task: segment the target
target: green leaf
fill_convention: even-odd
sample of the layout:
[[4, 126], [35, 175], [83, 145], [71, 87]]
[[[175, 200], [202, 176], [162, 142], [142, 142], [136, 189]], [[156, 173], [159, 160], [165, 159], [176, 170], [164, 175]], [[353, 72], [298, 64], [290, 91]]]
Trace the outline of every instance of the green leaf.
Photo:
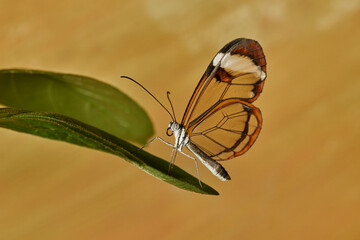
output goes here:
[[144, 151], [136, 151], [137, 147], [97, 128], [93, 127], [74, 119], [55, 113], [34, 112], [9, 108], [0, 108], [0, 127], [11, 129], [19, 132], [23, 132], [51, 139], [63, 141], [90, 148], [95, 149], [114, 154], [122, 158], [138, 167], [142, 170], [166, 182], [174, 185], [180, 188], [191, 191], [204, 194], [218, 195], [218, 192], [204, 183], [202, 183], [203, 188], [200, 187], [198, 179], [176, 166], [171, 170], [171, 175], [167, 175], [169, 163]]
[[144, 144], [149, 137], [153, 134], [153, 129], [149, 118], [142, 108], [127, 96], [112, 86], [88, 77], [76, 75], [23, 69], [5, 69], [0, 71], [0, 104], [10, 107], [42, 112], [53, 112], [68, 116], [103, 130], [121, 138]]

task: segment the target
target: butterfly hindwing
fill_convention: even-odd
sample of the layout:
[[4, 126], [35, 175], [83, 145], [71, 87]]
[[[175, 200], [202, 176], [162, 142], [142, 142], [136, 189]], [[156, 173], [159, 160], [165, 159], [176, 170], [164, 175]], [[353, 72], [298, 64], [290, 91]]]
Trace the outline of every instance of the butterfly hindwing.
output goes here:
[[217, 161], [230, 159], [245, 153], [252, 145], [255, 141], [260, 131], [262, 123], [261, 113], [259, 109], [255, 107], [250, 103], [235, 98], [233, 99], [229, 99], [219, 102], [210, 110], [205, 114], [194, 124], [188, 130], [190, 141], [196, 145], [210, 157]]

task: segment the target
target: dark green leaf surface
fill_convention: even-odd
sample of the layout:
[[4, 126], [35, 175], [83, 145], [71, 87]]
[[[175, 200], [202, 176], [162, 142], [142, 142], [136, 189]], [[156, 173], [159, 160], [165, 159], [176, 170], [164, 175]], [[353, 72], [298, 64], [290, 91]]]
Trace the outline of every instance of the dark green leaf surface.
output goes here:
[[90, 148], [95, 149], [114, 154], [137, 166], [144, 171], [164, 181], [186, 190], [205, 194], [218, 195], [218, 192], [202, 182], [203, 188], [201, 188], [197, 179], [176, 166], [171, 170], [171, 175], [167, 175], [169, 163], [144, 151], [136, 151], [137, 147], [129, 143], [103, 131], [97, 128], [90, 126], [79, 121], [59, 114], [53, 113], [34, 112], [9, 108], [0, 108], [0, 127], [11, 129], [19, 132], [23, 132], [51, 139], [59, 140]]
[[5, 69], [0, 71], [0, 104], [10, 107], [40, 112], [53, 112], [68, 116], [103, 130], [121, 138], [137, 142], [143, 144], [153, 133], [152, 125], [147, 115], [142, 108], [127, 96], [112, 86], [88, 77], [76, 75], [32, 70], [16, 69]]

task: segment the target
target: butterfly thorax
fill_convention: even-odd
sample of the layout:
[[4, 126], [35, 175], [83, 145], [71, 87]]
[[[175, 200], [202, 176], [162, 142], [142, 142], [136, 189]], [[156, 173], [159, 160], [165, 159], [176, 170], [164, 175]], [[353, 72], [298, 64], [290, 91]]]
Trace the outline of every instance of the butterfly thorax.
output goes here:
[[189, 139], [188, 134], [185, 128], [180, 124], [174, 121], [170, 122], [169, 125], [168, 129], [169, 129], [173, 132], [175, 139], [175, 147], [179, 150], [181, 151], [184, 146], [189, 142]]

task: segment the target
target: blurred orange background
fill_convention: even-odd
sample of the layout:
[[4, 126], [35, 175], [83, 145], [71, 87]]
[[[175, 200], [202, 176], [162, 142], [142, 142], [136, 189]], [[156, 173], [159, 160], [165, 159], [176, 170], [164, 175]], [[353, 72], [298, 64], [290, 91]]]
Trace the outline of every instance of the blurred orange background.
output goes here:
[[[263, 47], [268, 63], [268, 75], [263, 92], [254, 105], [262, 110], [264, 122], [262, 131], [256, 143], [246, 155], [223, 163], [233, 179], [228, 182], [221, 182], [204, 167], [200, 166], [201, 178], [220, 192], [220, 196], [207, 196], [181, 190], [150, 176], [116, 156], [63, 143], [0, 129], [0, 240], [41, 239], [230, 239], [360, 239], [360, 109], [360, 43], [360, 2], [356, 0], [288, 1], [214, 1], [204, 0], [182, 1], [153, 0], [109, 1], [55, 1], [35, 0], [19, 1], [1, 0], [0, 5], [0, 68], [28, 68], [86, 75], [114, 85], [137, 101], [148, 113], [154, 124], [156, 135], [174, 141], [166, 136], [165, 131], [170, 120], [166, 112], [138, 86], [118, 77], [123, 74], [135, 78], [167, 105], [166, 90], [170, 90], [177, 117], [181, 117], [194, 88], [215, 53], [230, 40], [240, 37], [255, 38]], [[172, 149], [157, 141], [147, 148], [149, 152], [168, 160]], [[194, 161], [179, 155], [175, 163], [196, 176]]]

